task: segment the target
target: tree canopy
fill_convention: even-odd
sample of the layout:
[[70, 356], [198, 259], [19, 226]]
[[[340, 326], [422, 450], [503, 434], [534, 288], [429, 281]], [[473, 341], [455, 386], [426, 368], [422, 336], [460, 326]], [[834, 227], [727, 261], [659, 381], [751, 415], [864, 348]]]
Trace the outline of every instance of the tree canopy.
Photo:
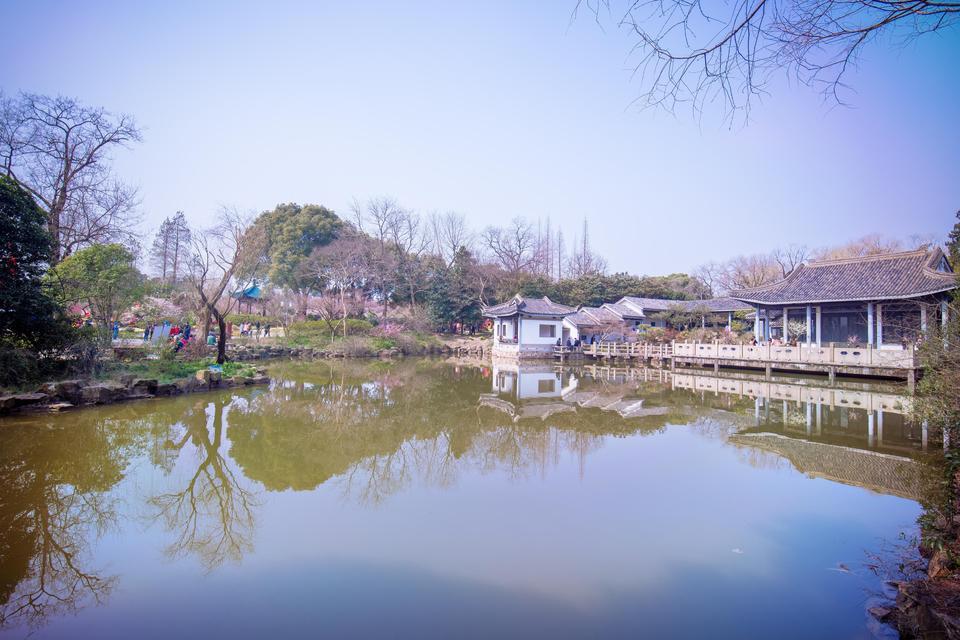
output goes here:
[[262, 230], [266, 239], [266, 257], [268, 264], [267, 276], [273, 285], [290, 289], [297, 295], [302, 317], [306, 315], [306, 296], [317, 291], [320, 284], [315, 271], [309, 268], [308, 260], [315, 249], [332, 241], [344, 224], [333, 211], [321, 205], [308, 204], [303, 206], [293, 203], [285, 203], [277, 206], [274, 210], [261, 214], [254, 223], [254, 228]]
[[129, 250], [117, 243], [93, 245], [80, 250], [64, 259], [49, 272], [48, 278], [65, 305], [79, 304], [87, 307], [98, 325], [102, 336], [107, 336], [111, 323], [119, 318], [120, 314], [131, 306], [143, 293], [143, 277], [134, 264], [134, 256]]
[[56, 341], [57, 334], [62, 330], [57, 306], [44, 289], [42, 275], [50, 258], [52, 244], [50, 236], [45, 229], [46, 217], [28, 192], [11, 179], [0, 175], [0, 344], [23, 344], [39, 349]]

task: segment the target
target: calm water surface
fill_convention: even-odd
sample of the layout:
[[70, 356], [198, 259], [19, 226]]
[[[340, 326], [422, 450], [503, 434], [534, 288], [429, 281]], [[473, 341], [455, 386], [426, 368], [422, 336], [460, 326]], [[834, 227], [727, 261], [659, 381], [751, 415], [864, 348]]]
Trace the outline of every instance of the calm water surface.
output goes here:
[[0, 636], [46, 638], [291, 637], [690, 637], [867, 638], [891, 633], [871, 622], [866, 611], [883, 588], [871, 565], [896, 563], [898, 539], [915, 535], [924, 484], [924, 433], [903, 421], [897, 393], [820, 389], [801, 379], [771, 385], [750, 377], [674, 374], [668, 372], [465, 366], [427, 361], [276, 365], [273, 385], [0, 422]]

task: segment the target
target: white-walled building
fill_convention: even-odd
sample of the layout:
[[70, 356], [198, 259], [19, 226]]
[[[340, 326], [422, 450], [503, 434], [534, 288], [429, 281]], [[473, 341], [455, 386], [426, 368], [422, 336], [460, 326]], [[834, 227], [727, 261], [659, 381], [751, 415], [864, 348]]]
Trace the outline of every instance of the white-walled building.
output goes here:
[[524, 298], [518, 294], [507, 303], [483, 308], [484, 316], [493, 319], [493, 356], [513, 358], [550, 358], [553, 354], [553, 348], [559, 340], [563, 341], [563, 318], [576, 312], [574, 308], [552, 302], [549, 298]]

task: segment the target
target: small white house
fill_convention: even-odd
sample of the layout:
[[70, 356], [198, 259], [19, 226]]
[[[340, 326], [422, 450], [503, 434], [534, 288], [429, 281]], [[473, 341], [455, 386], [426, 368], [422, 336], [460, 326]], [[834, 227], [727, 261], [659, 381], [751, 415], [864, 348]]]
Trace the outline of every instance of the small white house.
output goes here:
[[507, 303], [483, 308], [484, 316], [493, 319], [493, 347], [492, 352], [494, 356], [522, 359], [531, 358], [550, 358], [553, 354], [553, 348], [558, 342], [563, 340], [563, 318], [576, 312], [574, 308], [552, 302], [549, 298], [524, 298], [518, 294]]

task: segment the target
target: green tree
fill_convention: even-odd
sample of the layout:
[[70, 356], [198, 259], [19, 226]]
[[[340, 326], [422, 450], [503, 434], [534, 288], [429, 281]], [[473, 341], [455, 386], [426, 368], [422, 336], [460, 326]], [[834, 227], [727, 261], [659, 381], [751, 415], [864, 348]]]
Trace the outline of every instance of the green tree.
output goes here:
[[947, 245], [948, 256], [955, 270], [960, 274], [960, 209], [956, 214], [957, 221], [949, 233]]
[[11, 179], [0, 176], [0, 346], [18, 346], [31, 348], [35, 351], [53, 345], [63, 334], [63, 325], [59, 307], [43, 288], [42, 276], [51, 255], [52, 239], [45, 229], [46, 216], [27, 191]]
[[472, 280], [468, 272], [476, 266], [474, 260], [469, 251], [462, 247], [454, 255], [453, 263], [448, 267], [439, 260], [427, 292], [428, 311], [431, 318], [438, 327], [451, 328], [457, 321], [463, 326], [475, 326], [481, 321], [481, 311], [479, 295], [468, 285]]
[[142, 295], [143, 287], [143, 277], [135, 266], [133, 254], [120, 244], [94, 245], [80, 250], [61, 261], [47, 276], [64, 304], [78, 304], [88, 307], [98, 327], [100, 335], [105, 341], [109, 340], [111, 323]]
[[306, 318], [308, 296], [319, 289], [321, 283], [314, 269], [309, 267], [309, 259], [314, 250], [331, 242], [342, 228], [342, 221], [333, 211], [323, 206], [309, 204], [302, 206], [294, 203], [278, 204], [274, 210], [261, 214], [254, 223], [254, 227], [262, 230], [266, 239], [266, 258], [268, 262], [267, 275], [272, 284], [290, 289], [296, 294], [299, 317]]

